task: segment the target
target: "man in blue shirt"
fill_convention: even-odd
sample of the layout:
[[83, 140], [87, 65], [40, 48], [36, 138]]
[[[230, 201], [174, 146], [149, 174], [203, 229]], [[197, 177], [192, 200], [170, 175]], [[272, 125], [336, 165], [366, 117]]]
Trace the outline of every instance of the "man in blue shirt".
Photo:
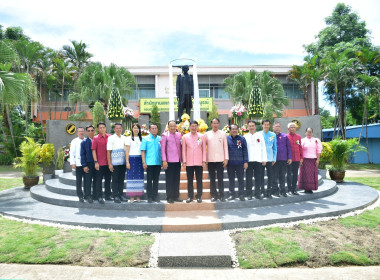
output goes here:
[[230, 127], [231, 136], [227, 136], [228, 151], [229, 155], [229, 159], [227, 167], [227, 171], [229, 179], [229, 191], [230, 195], [227, 200], [234, 200], [236, 196], [235, 191], [235, 172], [238, 179], [238, 183], [239, 197], [240, 201], [245, 201], [244, 192], [244, 172], [248, 167], [248, 156], [247, 143], [244, 137], [238, 135], [238, 127], [236, 124], [232, 124]]
[[151, 201], [160, 202], [158, 195], [158, 185], [159, 177], [161, 169], [161, 148], [160, 143], [161, 137], [157, 136], [158, 130], [158, 125], [152, 122], [149, 126], [149, 130], [150, 134], [148, 136], [144, 137], [141, 144], [142, 158], [143, 167], [147, 170], [147, 189], [148, 203], [153, 203]]
[[271, 124], [270, 120], [263, 120], [262, 123], [263, 130], [262, 132], [265, 142], [266, 149], [267, 153], [267, 162], [265, 166], [264, 165], [262, 169], [261, 180], [261, 189], [264, 190], [264, 178], [265, 168], [267, 172], [267, 188], [264, 196], [270, 199], [272, 198], [272, 191], [273, 185], [272, 180], [273, 166], [276, 162], [277, 152], [277, 143], [276, 134], [270, 131], [269, 132], [270, 124]]
[[81, 158], [81, 164], [83, 168], [84, 174], [84, 192], [85, 198], [89, 203], [93, 203], [93, 199], [91, 194], [94, 192], [96, 181], [96, 174], [95, 165], [91, 149], [93, 136], [94, 138], [95, 129], [93, 125], [86, 126], [86, 130], [88, 137], [84, 139], [81, 143], [81, 148], [80, 152]]

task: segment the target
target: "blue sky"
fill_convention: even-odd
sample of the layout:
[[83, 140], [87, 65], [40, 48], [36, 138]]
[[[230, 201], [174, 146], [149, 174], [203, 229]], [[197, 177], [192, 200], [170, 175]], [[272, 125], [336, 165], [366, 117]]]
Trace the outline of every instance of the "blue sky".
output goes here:
[[67, 0], [63, 2], [36, 0], [0, 0], [0, 23], [3, 27], [20, 26], [27, 35], [49, 47], [59, 49], [72, 40], [82, 41], [89, 45], [89, 50], [94, 56], [93, 61], [99, 61], [106, 65], [113, 62], [120, 66], [141, 66], [166, 65], [172, 60], [178, 58], [191, 58], [197, 61], [197, 65], [286, 65], [301, 64], [304, 56], [303, 45], [315, 41], [314, 36], [325, 26], [324, 18], [330, 15], [338, 2], [343, 2], [351, 6], [367, 24], [367, 28], [371, 30], [373, 43], [380, 46], [380, 18], [378, 14], [380, 2], [375, 0], [349, 0], [345, 1], [325, 0], [287, 0], [258, 1], [256, 0], [214, 1], [195, 0], [186, 2], [182, 8], [179, 1], [155, 0], [133, 1], [79, 1]]

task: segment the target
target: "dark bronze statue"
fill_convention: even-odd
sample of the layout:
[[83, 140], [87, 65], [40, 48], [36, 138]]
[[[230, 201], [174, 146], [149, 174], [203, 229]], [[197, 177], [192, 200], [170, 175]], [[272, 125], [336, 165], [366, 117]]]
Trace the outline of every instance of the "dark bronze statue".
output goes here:
[[187, 114], [190, 116], [191, 111], [192, 107], [192, 98], [194, 95], [194, 91], [193, 76], [188, 74], [189, 68], [187, 65], [186, 66], [182, 66], [182, 74], [181, 74], [177, 76], [176, 87], [176, 94], [178, 102], [178, 121], [180, 121], [184, 110], [185, 109]]

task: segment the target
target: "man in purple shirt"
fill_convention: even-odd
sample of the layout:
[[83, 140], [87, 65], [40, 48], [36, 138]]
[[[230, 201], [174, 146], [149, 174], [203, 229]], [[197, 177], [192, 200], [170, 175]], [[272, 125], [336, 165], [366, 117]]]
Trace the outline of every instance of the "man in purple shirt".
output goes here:
[[[287, 165], [292, 164], [292, 157], [290, 143], [288, 138], [286, 134], [281, 133], [281, 126], [279, 122], [275, 122], [273, 125], [273, 130], [276, 135], [277, 141], [277, 158], [275, 163], [273, 166], [273, 176], [272, 187], [273, 191], [272, 195], [280, 197], [280, 194], [287, 198], [285, 187], [285, 174], [287, 169]], [[280, 189], [279, 187], [280, 184]]]
[[172, 120], [168, 122], [168, 129], [170, 130], [162, 134], [161, 139], [161, 154], [163, 166], [165, 170], [166, 184], [166, 198], [168, 203], [181, 202], [183, 201], [179, 197], [180, 173], [181, 169], [182, 155], [181, 139], [182, 135], [178, 132], [176, 132], [176, 122]]

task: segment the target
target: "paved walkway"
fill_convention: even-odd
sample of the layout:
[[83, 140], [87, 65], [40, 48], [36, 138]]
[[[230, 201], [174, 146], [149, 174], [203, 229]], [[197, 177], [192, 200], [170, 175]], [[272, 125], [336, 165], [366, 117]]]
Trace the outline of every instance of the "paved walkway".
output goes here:
[[135, 268], [87, 267], [60, 265], [29, 265], [7, 264], [0, 264], [0, 279], [21, 279], [40, 280], [44, 279], [67, 280], [85, 280], [89, 279], [96, 280], [103, 280], [110, 279], [114, 280], [123, 279], [164, 279], [168, 280], [173, 279], [179, 279], [183, 280], [188, 279], [253, 279], [271, 279], [275, 280], [292, 279], [332, 279], [336, 280], [341, 279], [372, 280], [379, 279], [380, 271], [380, 266], [362, 267], [341, 267], [307, 268], [289, 268], [267, 269], [179, 269]]
[[380, 170], [365, 169], [363, 170], [347, 170], [345, 176], [346, 177], [380, 177]]

